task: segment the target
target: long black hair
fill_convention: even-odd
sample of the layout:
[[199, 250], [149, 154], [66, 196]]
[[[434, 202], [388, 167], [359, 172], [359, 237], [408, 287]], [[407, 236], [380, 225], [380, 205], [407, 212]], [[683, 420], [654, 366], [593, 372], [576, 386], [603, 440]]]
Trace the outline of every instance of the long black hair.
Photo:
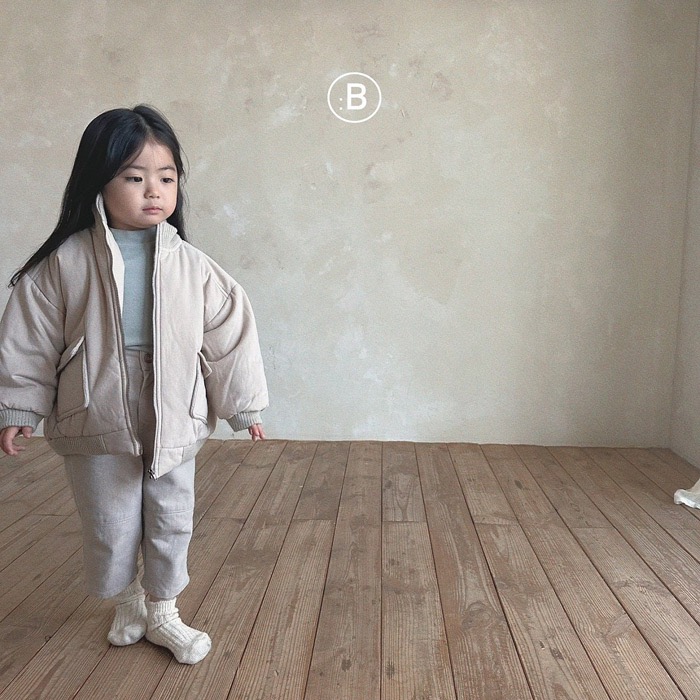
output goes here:
[[73, 234], [90, 227], [94, 222], [93, 206], [98, 195], [108, 183], [138, 155], [147, 141], [153, 141], [167, 147], [172, 154], [178, 174], [177, 202], [174, 213], [166, 220], [174, 226], [182, 239], [186, 240], [184, 221], [185, 197], [183, 187], [185, 175], [181, 148], [174, 130], [162, 114], [149, 105], [138, 105], [132, 109], [120, 108], [107, 111], [94, 118], [86, 128], [80, 142], [71, 174], [63, 196], [58, 223], [46, 241], [11, 278], [10, 287], [14, 286], [23, 275], [48, 256]]

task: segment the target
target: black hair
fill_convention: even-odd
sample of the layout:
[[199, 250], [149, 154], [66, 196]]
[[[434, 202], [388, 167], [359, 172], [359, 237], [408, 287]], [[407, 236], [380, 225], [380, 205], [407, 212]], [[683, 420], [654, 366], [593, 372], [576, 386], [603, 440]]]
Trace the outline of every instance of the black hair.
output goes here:
[[167, 221], [174, 226], [182, 239], [186, 240], [184, 221], [185, 197], [183, 187], [185, 176], [182, 151], [175, 132], [165, 117], [153, 107], [141, 104], [132, 109], [122, 108], [109, 110], [95, 117], [85, 129], [80, 142], [71, 174], [63, 196], [58, 223], [49, 237], [40, 247], [12, 277], [9, 286], [14, 286], [22, 276], [47, 257], [72, 235], [93, 225], [94, 221], [93, 206], [98, 195], [108, 183], [136, 157], [148, 141], [156, 142], [168, 148], [172, 154], [178, 174], [177, 206]]

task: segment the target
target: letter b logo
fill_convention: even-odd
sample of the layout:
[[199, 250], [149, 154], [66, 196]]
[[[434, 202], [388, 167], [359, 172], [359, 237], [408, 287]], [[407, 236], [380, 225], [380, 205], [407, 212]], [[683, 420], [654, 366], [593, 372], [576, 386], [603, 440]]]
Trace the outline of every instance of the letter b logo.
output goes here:
[[353, 123], [358, 123], [366, 121], [375, 115], [381, 104], [381, 91], [378, 84], [368, 75], [361, 73], [347, 73], [338, 77], [331, 85], [328, 91], [327, 98], [328, 104], [334, 115], [343, 121]]
[[362, 110], [367, 106], [366, 91], [366, 87], [361, 83], [347, 82], [347, 98], [346, 102], [348, 110]]

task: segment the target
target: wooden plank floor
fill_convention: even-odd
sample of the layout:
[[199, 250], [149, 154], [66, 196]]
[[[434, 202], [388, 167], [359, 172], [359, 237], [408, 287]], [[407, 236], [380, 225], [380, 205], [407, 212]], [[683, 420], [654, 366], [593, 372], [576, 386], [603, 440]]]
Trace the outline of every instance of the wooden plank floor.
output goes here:
[[700, 473], [668, 450], [553, 448], [530, 446], [358, 442], [208, 441], [198, 460], [196, 526], [190, 553], [191, 584], [179, 599], [182, 617], [212, 634], [211, 654], [197, 666], [178, 665], [166, 651], [143, 641], [129, 648], [111, 648], [105, 639], [111, 620], [110, 603], [89, 598], [82, 591], [80, 526], [59, 459], [36, 437], [20, 458], [0, 458], [0, 700], [204, 699], [261, 700], [499, 700], [556, 699], [700, 700], [700, 512], [672, 504], [673, 490], [692, 486]]

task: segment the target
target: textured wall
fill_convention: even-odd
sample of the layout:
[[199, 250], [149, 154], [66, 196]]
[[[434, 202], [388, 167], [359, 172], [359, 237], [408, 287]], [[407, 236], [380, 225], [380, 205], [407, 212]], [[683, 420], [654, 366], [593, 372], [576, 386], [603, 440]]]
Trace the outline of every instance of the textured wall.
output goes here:
[[[146, 101], [164, 110], [179, 131], [190, 162], [190, 228], [196, 243], [223, 264], [247, 289], [257, 312], [273, 404], [266, 417], [269, 433], [276, 437], [668, 444], [691, 122], [698, 3], [694, 1], [495, 0], [402, 2], [100, 2], [3, 3], [0, 33], [0, 223], [3, 245], [0, 273], [4, 280], [50, 232], [80, 133], [88, 121], [103, 109]], [[377, 116], [363, 124], [344, 124], [327, 109], [326, 92], [334, 78], [348, 71], [368, 72], [381, 86], [385, 100]]]
[[[677, 362], [672, 423], [671, 446], [676, 451], [700, 467], [700, 91], [696, 83], [694, 103], [693, 134], [691, 153], [685, 245], [682, 285], [682, 299], [678, 338]], [[699, 49], [696, 75], [700, 73], [700, 47]]]

